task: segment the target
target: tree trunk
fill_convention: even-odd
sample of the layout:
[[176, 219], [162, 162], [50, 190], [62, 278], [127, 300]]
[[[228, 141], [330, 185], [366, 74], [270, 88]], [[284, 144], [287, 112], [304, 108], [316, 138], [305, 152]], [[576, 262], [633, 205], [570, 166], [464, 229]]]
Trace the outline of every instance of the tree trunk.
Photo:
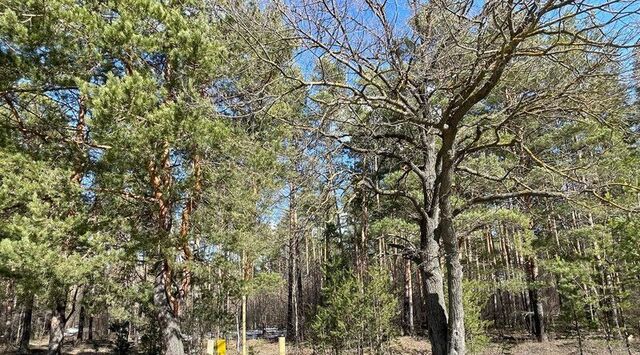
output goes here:
[[422, 277], [425, 300], [426, 316], [426, 322], [433, 355], [445, 355], [447, 347], [447, 320], [443, 286], [443, 277], [440, 265], [439, 256], [439, 246], [432, 233], [433, 230], [427, 221], [423, 220], [420, 227], [421, 231], [421, 241], [422, 247], [419, 268]]
[[361, 222], [360, 229], [360, 236], [359, 240], [356, 240], [356, 265], [358, 277], [362, 284], [364, 284], [365, 277], [368, 267], [368, 246], [369, 224], [368, 199], [368, 193], [364, 188], [361, 192], [362, 194], [360, 222]]
[[247, 342], [247, 296], [243, 294], [242, 299], [242, 329], [242, 355], [247, 355], [248, 353]]
[[448, 325], [448, 355], [461, 355], [465, 354], [465, 337], [462, 282], [463, 278], [463, 269], [460, 260], [460, 255], [459, 250], [453, 229], [452, 221], [449, 217], [444, 217], [440, 224], [441, 233], [445, 248], [448, 277], [448, 298], [449, 302]]
[[300, 301], [301, 297], [300, 292], [301, 288], [300, 281], [300, 272], [298, 262], [298, 244], [295, 236], [290, 241], [290, 247], [288, 271], [288, 292], [287, 315], [287, 338], [292, 341], [298, 342], [301, 338], [301, 320]]
[[154, 292], [153, 301], [156, 308], [158, 320], [163, 333], [163, 353], [166, 355], [184, 355], [184, 349], [180, 327], [168, 298], [165, 282], [168, 266], [165, 261], [158, 261], [155, 266]]
[[535, 283], [538, 277], [538, 266], [533, 257], [529, 259], [529, 277], [530, 279], [529, 296], [533, 313], [533, 327], [536, 338], [539, 342], [546, 341], [546, 337], [544, 321], [544, 312], [542, 303], [539, 298], [539, 291], [535, 285]]
[[94, 318], [91, 314], [89, 317], [88, 326], [88, 331], [87, 340], [92, 341], [93, 339], [93, 324]]
[[297, 217], [295, 193], [295, 188], [292, 184], [290, 199], [289, 214], [290, 214], [289, 235], [288, 282], [287, 324], [287, 333], [286, 335], [288, 339], [297, 343], [302, 340], [301, 307], [302, 288], [301, 279], [301, 272], [299, 262], [300, 253], [299, 246], [298, 224]]
[[443, 131], [442, 157], [440, 189], [438, 202], [440, 207], [440, 222], [437, 229], [437, 239], [443, 241], [448, 275], [448, 298], [449, 302], [448, 325], [448, 355], [465, 355], [465, 336], [463, 302], [463, 271], [458, 243], [453, 224], [453, 213], [450, 198], [452, 193], [454, 161], [454, 148], [455, 132], [450, 130]]
[[[19, 312], [16, 312], [18, 308], [18, 294], [14, 292], [11, 302], [9, 300], [5, 309], [5, 332], [4, 338], [9, 342], [13, 342], [17, 338], [17, 334], [14, 333], [16, 329], [15, 324], [20, 318]], [[11, 294], [10, 290], [7, 294]]]
[[421, 276], [425, 310], [424, 315], [426, 319], [425, 323], [427, 327], [433, 355], [446, 355], [448, 338], [446, 304], [445, 306], [443, 276], [440, 261], [440, 247], [435, 235], [435, 231], [439, 217], [439, 205], [432, 202], [432, 195], [435, 191], [436, 175], [436, 136], [432, 133], [424, 130], [423, 139], [427, 147], [424, 152], [424, 170], [422, 194], [424, 210], [429, 210], [428, 216], [423, 212], [419, 223], [420, 235], [420, 251], [418, 268]]
[[29, 293], [25, 299], [24, 305], [24, 309], [21, 321], [21, 330], [18, 354], [29, 354], [29, 344], [31, 336], [32, 322], [33, 307], [34, 297], [32, 293]]
[[66, 301], [62, 298], [58, 297], [56, 301], [55, 309], [53, 311], [50, 323], [49, 339], [47, 355], [56, 355], [61, 354], [61, 351], [64, 339], [64, 332], [66, 324]]
[[410, 260], [406, 260], [405, 267], [405, 319], [406, 333], [410, 335], [415, 335], [414, 316], [413, 291], [413, 284], [412, 279], [411, 264]]
[[78, 341], [82, 341], [84, 336], [84, 324], [86, 320], [86, 310], [84, 306], [81, 306], [79, 313], [78, 324], [78, 328], [77, 339]]

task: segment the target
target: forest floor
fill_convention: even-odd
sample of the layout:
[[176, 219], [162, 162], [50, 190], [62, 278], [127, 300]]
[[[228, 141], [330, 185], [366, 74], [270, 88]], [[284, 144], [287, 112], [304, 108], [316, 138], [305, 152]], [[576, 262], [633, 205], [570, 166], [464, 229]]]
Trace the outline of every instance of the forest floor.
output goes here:
[[[567, 355], [580, 354], [577, 339], [559, 339], [541, 343], [530, 341], [511, 341], [492, 342], [476, 355], [496, 355], [501, 354], [524, 355]], [[399, 337], [393, 341], [386, 354], [401, 355], [425, 355], [430, 354], [430, 346], [428, 340], [423, 338]], [[599, 339], [588, 339], [583, 342], [583, 355], [609, 355], [606, 341]], [[271, 355], [278, 353], [278, 344], [261, 340], [253, 340], [248, 343], [254, 354]], [[611, 342], [612, 355], [624, 355], [628, 353], [623, 342]], [[314, 353], [310, 348], [295, 348], [289, 345], [287, 353], [297, 355], [309, 355]], [[640, 354], [640, 343], [631, 342], [631, 354]], [[227, 353], [233, 355], [238, 354], [234, 349]]]
[[[543, 343], [539, 343], [531, 341], [511, 340], [490, 343], [486, 348], [475, 354], [482, 355], [496, 355], [501, 354], [524, 355], [567, 355], [580, 354], [577, 339], [557, 339]], [[430, 355], [430, 346], [428, 340], [423, 338], [399, 337], [393, 341], [385, 354], [396, 355]], [[113, 345], [107, 342], [97, 342], [95, 343], [84, 343], [76, 345], [69, 343], [63, 348], [63, 354], [76, 355], [103, 354], [113, 354]], [[278, 343], [261, 340], [249, 340], [249, 354], [264, 355], [273, 355], [278, 354]], [[596, 355], [609, 355], [606, 341], [602, 339], [588, 339], [583, 341], [583, 354]], [[310, 355], [314, 353], [310, 346], [301, 347], [287, 346], [287, 353], [291, 355]], [[46, 339], [31, 342], [32, 354], [42, 354], [46, 352]], [[615, 342], [611, 341], [612, 355], [624, 355], [628, 354], [623, 342]], [[640, 341], [631, 341], [631, 354], [640, 354]], [[16, 354], [13, 349], [0, 346], [0, 354]], [[232, 345], [226, 354], [233, 355], [238, 355]]]

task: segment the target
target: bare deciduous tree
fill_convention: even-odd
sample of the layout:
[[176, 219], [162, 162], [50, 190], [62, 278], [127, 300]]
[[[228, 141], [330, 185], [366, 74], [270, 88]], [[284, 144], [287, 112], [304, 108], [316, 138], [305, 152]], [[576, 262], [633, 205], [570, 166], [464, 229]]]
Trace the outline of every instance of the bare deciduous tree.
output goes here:
[[[607, 97], [607, 86], [597, 78], [615, 76], [637, 37], [637, 28], [628, 24], [637, 21], [638, 2], [634, 1], [569, 1], [551, 0], [489, 1], [484, 2], [435, 0], [424, 3], [413, 1], [403, 4], [371, 0], [359, 1], [306, 0], [278, 5], [285, 27], [272, 30], [281, 40], [298, 44], [299, 51], [292, 62], [283, 63], [273, 59], [253, 28], [264, 28], [264, 24], [246, 22], [238, 24], [258, 56], [275, 67], [298, 88], [308, 90], [319, 115], [318, 124], [312, 127], [354, 152], [367, 156], [376, 156], [405, 170], [393, 184], [381, 185], [364, 176], [361, 182], [379, 194], [406, 198], [414, 207], [414, 218], [420, 226], [420, 243], [418, 247], [407, 246], [405, 255], [418, 263], [426, 297], [429, 334], [434, 354], [465, 354], [465, 344], [462, 299], [462, 265], [453, 220], [458, 213], [476, 204], [526, 196], [564, 198], [573, 194], [590, 193], [606, 204], [617, 205], [602, 193], [602, 185], [577, 179], [572, 172], [561, 171], [545, 161], [526, 143], [536, 133], [529, 123], [562, 117], [603, 120], [615, 115], [615, 107], [623, 98], [615, 94]], [[519, 161], [501, 177], [463, 166], [465, 159], [488, 150], [505, 150], [522, 156], [534, 166], [577, 183], [573, 189], [563, 189], [553, 185], [529, 186], [515, 175]], [[501, 189], [487, 195], [462, 195], [464, 202], [454, 206], [455, 179], [455, 175], [501, 183]], [[443, 248], [447, 273], [448, 311], [445, 306], [443, 276], [439, 259]], [[420, 180], [420, 194], [415, 194], [405, 186], [410, 175]], [[300, 74], [291, 67], [301, 67]]]

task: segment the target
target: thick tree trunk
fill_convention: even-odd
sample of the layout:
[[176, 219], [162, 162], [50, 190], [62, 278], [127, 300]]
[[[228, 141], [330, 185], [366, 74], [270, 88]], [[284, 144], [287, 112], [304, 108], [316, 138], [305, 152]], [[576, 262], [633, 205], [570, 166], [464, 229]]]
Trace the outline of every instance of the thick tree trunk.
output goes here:
[[463, 278], [463, 269], [460, 260], [460, 254], [450, 218], [444, 217], [440, 226], [446, 254], [446, 260], [448, 275], [448, 298], [449, 302], [448, 323], [448, 355], [460, 355], [465, 354], [465, 337], [462, 282]]
[[18, 354], [29, 354], [29, 344], [31, 336], [32, 322], [33, 306], [34, 298], [33, 294], [29, 294], [25, 299], [24, 304], [24, 309], [21, 320], [21, 330]]
[[426, 221], [421, 222], [421, 238], [422, 242], [421, 259], [419, 265], [419, 269], [421, 274], [423, 291], [425, 299], [426, 317], [426, 322], [433, 355], [442, 355], [446, 354], [447, 346], [447, 319], [443, 285], [443, 277], [439, 257], [439, 246], [433, 236], [432, 229]]
[[56, 302], [55, 308], [53, 311], [50, 323], [49, 339], [47, 355], [56, 355], [61, 354], [61, 351], [64, 339], [64, 332], [66, 324], [66, 302], [60, 297]]
[[[421, 287], [424, 298], [425, 316], [425, 323], [427, 327], [433, 355], [445, 355], [447, 351], [448, 338], [447, 321], [447, 314], [444, 295], [443, 273], [440, 263], [440, 246], [434, 233], [440, 216], [438, 203], [434, 203], [432, 196], [435, 192], [436, 174], [436, 159], [437, 155], [435, 142], [436, 138], [433, 133], [424, 130], [422, 138], [426, 146], [423, 157], [424, 161], [424, 173], [422, 177], [423, 207], [425, 211], [421, 211], [422, 217], [419, 222], [420, 234], [420, 251], [418, 267], [422, 282]], [[430, 211], [427, 216], [426, 211]]]
[[453, 213], [450, 200], [452, 192], [454, 168], [454, 150], [455, 132], [446, 129], [443, 133], [442, 156], [439, 197], [438, 201], [440, 208], [440, 222], [437, 229], [437, 238], [443, 242], [445, 250], [445, 256], [448, 274], [448, 298], [449, 302], [448, 325], [448, 355], [462, 355], [466, 353], [463, 302], [463, 271], [458, 243], [453, 224]]
[[156, 308], [158, 320], [162, 330], [163, 340], [163, 354], [168, 355], [184, 355], [184, 349], [180, 327], [168, 298], [165, 283], [165, 279], [167, 272], [167, 266], [165, 261], [158, 261], [155, 266], [154, 292], [153, 301]]

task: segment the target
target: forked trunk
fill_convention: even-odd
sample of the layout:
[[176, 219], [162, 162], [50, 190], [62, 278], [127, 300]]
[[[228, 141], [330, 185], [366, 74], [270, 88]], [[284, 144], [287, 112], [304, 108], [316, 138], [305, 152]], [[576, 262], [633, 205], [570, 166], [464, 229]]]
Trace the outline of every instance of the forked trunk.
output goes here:
[[153, 299], [162, 333], [163, 339], [163, 354], [168, 355], [184, 355], [184, 349], [180, 327], [172, 308], [167, 295], [167, 291], [164, 280], [166, 275], [167, 265], [163, 260], [156, 263], [155, 269], [156, 275], [154, 281], [154, 294]]
[[435, 232], [439, 218], [439, 205], [432, 203], [431, 191], [434, 191], [436, 179], [436, 154], [435, 134], [424, 132], [424, 140], [427, 144], [424, 154], [424, 164], [425, 168], [423, 180], [423, 199], [424, 207], [431, 210], [431, 215], [422, 217], [419, 224], [420, 230], [420, 254], [418, 266], [421, 280], [421, 288], [423, 292], [426, 322], [433, 355], [445, 355], [447, 351], [448, 336], [447, 321], [447, 314], [444, 295], [443, 273], [440, 263], [440, 245], [436, 239]]

